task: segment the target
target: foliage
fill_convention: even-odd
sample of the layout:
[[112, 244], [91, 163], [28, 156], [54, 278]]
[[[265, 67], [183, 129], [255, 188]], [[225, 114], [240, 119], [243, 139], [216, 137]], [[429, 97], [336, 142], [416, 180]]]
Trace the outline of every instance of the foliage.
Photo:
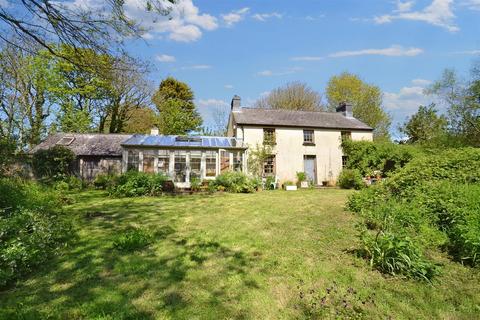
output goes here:
[[148, 231], [144, 229], [140, 228], [133, 228], [123, 232], [118, 235], [113, 242], [113, 247], [118, 250], [126, 252], [131, 252], [139, 250], [144, 248], [149, 245], [153, 242], [153, 235]]
[[297, 185], [292, 181], [289, 180], [285, 181], [284, 181], [283, 185], [284, 189], [286, 186], [293, 186]]
[[345, 102], [353, 103], [353, 116], [374, 128], [374, 137], [381, 140], [390, 138], [388, 131], [392, 120], [382, 107], [382, 93], [379, 87], [365, 82], [356, 75], [345, 72], [339, 75], [331, 77], [327, 85], [326, 91], [326, 95], [328, 102], [330, 111], [334, 111], [339, 104]]
[[273, 190], [277, 187], [275, 185], [276, 183], [275, 179], [276, 180], [274, 176], [267, 176], [265, 180], [265, 186], [266, 190]]
[[297, 180], [299, 183], [303, 182], [307, 180], [307, 176], [305, 172], [296, 172]]
[[55, 194], [45, 190], [34, 183], [30, 183], [9, 179], [0, 179], [0, 216], [0, 287], [4, 286], [26, 274], [45, 261], [65, 243], [70, 227], [62, 214], [58, 209], [60, 205]]
[[199, 191], [202, 184], [202, 180], [201, 179], [196, 177], [192, 177], [190, 180], [190, 187], [192, 191]]
[[151, 174], [135, 171], [130, 171], [125, 173], [114, 179], [114, 184], [109, 189], [109, 193], [114, 196], [119, 197], [155, 196], [162, 193], [164, 184], [170, 179], [162, 174]]
[[461, 79], [455, 70], [451, 69], [444, 70], [442, 76], [429, 87], [426, 92], [436, 97], [441, 103], [447, 107], [447, 114], [449, 133], [453, 136], [470, 146], [480, 146], [480, 73], [479, 62], [473, 65], [470, 79], [465, 81]]
[[[480, 205], [478, 201], [480, 197], [480, 189], [477, 184], [480, 180], [480, 150], [471, 148], [450, 149], [431, 155], [424, 155], [416, 158], [390, 176], [386, 181], [350, 196], [347, 206], [362, 217], [364, 229], [376, 230], [377, 234], [374, 236], [373, 231], [362, 231], [361, 238], [365, 251], [375, 267], [382, 271], [393, 272], [391, 267], [385, 268], [383, 260], [377, 260], [373, 254], [381, 255], [381, 248], [386, 247], [400, 252], [389, 254], [401, 256], [405, 261], [401, 262], [403, 267], [401, 273], [418, 278], [419, 274], [432, 275], [427, 267], [433, 265], [430, 259], [423, 258], [429, 250], [446, 249], [453, 259], [475, 266], [479, 266], [480, 242], [479, 215]], [[403, 244], [398, 247], [397, 242]]]
[[320, 95], [306, 84], [299, 82], [291, 82], [282, 87], [272, 90], [267, 96], [260, 99], [255, 103], [255, 108], [282, 109], [312, 111], [323, 110], [323, 108]]
[[362, 176], [359, 170], [355, 169], [343, 169], [340, 174], [338, 178], [338, 184], [341, 188], [346, 189], [357, 189], [355, 190], [361, 189], [365, 185], [363, 181]]
[[43, 179], [47, 181], [63, 179], [71, 173], [70, 167], [75, 158], [74, 153], [66, 147], [58, 145], [48, 149], [39, 150], [33, 155], [32, 164], [33, 170], [37, 178]]
[[237, 193], [252, 193], [258, 190], [261, 184], [261, 182], [257, 179], [248, 177], [245, 173], [237, 171], [228, 171], [217, 176], [215, 180], [211, 183], [220, 190], [224, 190], [228, 192]]
[[185, 135], [192, 131], [199, 130], [202, 124], [202, 119], [199, 114], [194, 103], [194, 94], [190, 87], [185, 83], [177, 80], [172, 77], [169, 77], [161, 81], [159, 88], [155, 93], [152, 99], [159, 112], [159, 129], [162, 134], [170, 134]]
[[129, 133], [138, 133], [149, 134], [151, 129], [157, 125], [158, 121], [158, 116], [153, 109], [146, 107], [138, 108], [134, 109], [129, 112], [128, 119], [125, 124], [123, 128], [122, 132]]
[[266, 143], [258, 144], [257, 142], [255, 148], [249, 148], [249, 157], [247, 162], [248, 166], [249, 173], [257, 177], [261, 177], [265, 175], [264, 172], [264, 164], [267, 159], [272, 155], [273, 149], [271, 144]]
[[71, 191], [78, 191], [76, 192], [83, 190], [86, 186], [84, 182], [80, 178], [73, 176], [67, 176], [61, 180], [56, 182], [53, 186], [54, 189], [58, 191], [64, 192]]
[[404, 145], [399, 145], [389, 142], [380, 142], [356, 141], [345, 139], [342, 143], [343, 152], [347, 157], [346, 169], [359, 169], [361, 176], [373, 175], [373, 171], [381, 171], [384, 176], [386, 176], [398, 169], [404, 166], [423, 151], [412, 146]]
[[93, 182], [94, 187], [98, 189], [106, 190], [112, 188], [117, 184], [118, 176], [113, 174], [98, 174]]
[[9, 170], [10, 165], [13, 164], [16, 147], [16, 146], [15, 142], [7, 138], [1, 138], [0, 136], [0, 178], [6, 175]]
[[434, 104], [432, 104], [427, 107], [423, 106], [419, 107], [417, 112], [408, 119], [400, 129], [400, 131], [407, 135], [409, 143], [421, 142], [428, 142], [445, 134], [447, 127], [447, 120], [445, 116], [441, 115], [437, 115], [437, 111]]
[[365, 232], [361, 234], [361, 240], [363, 244], [363, 253], [370, 261], [370, 265], [385, 273], [393, 275], [404, 275], [415, 279], [429, 281], [438, 273], [438, 269], [433, 263], [424, 258], [418, 245], [407, 236], [403, 237], [387, 232], [380, 231], [375, 235]]

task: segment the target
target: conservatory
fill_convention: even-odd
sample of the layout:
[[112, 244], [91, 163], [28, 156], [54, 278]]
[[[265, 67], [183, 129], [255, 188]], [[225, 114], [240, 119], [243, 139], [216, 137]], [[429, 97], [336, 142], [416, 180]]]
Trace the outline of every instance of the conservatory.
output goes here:
[[189, 187], [192, 179], [213, 179], [218, 175], [229, 170], [245, 171], [246, 162], [245, 155], [246, 147], [241, 140], [229, 137], [191, 136], [151, 135], [141, 135], [135, 134], [121, 144], [123, 148], [122, 161], [122, 171], [135, 170], [148, 173], [162, 173], [170, 177], [177, 187]]

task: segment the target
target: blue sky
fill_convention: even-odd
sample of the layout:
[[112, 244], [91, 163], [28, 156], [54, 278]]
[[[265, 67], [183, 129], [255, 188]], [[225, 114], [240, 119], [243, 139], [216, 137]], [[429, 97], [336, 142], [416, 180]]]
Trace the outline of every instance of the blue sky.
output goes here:
[[[355, 73], [368, 82], [379, 86], [384, 92], [383, 102], [386, 110], [392, 115], [394, 123], [403, 122], [406, 116], [415, 112], [419, 104], [431, 102], [432, 98], [423, 96], [422, 91], [429, 82], [438, 78], [445, 67], [452, 67], [466, 75], [473, 60], [480, 55], [480, 0], [306, 0], [302, 1], [264, 0], [237, 1], [229, 0], [179, 0], [169, 20], [154, 17], [141, 8], [142, 0], [125, 0], [127, 15], [140, 21], [148, 31], [142, 40], [133, 40], [128, 43], [128, 50], [134, 55], [149, 61], [155, 69], [150, 76], [156, 86], [165, 76], [173, 76], [188, 83], [194, 90], [199, 109], [207, 124], [211, 122], [212, 114], [218, 109], [227, 109], [234, 93], [240, 95], [244, 106], [252, 105], [257, 98], [274, 88], [292, 81], [305, 82], [323, 95], [328, 78], [344, 71]], [[94, 8], [102, 0], [71, 0], [75, 5]]]

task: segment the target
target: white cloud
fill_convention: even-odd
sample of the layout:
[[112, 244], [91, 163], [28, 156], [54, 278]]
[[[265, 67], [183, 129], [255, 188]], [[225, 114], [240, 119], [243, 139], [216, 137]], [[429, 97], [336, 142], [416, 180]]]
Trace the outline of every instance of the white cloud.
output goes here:
[[230, 105], [225, 101], [220, 99], [209, 98], [211, 99], [200, 99], [198, 102], [198, 106], [203, 107], [225, 107]]
[[201, 64], [197, 65], [185, 66], [180, 69], [184, 70], [201, 70], [210, 69], [213, 67], [210, 65]]
[[160, 62], [167, 63], [171, 62], [175, 62], [176, 60], [177, 59], [173, 56], [164, 54], [158, 54], [160, 55], [156, 55], [155, 59]]
[[294, 61], [316, 61], [323, 60], [324, 58], [320, 56], [300, 56], [296, 57], [292, 57], [291, 60]]
[[223, 20], [227, 26], [232, 26], [237, 23], [244, 19], [245, 15], [251, 10], [247, 7], [241, 9], [233, 11], [227, 14], [222, 14], [221, 16]]
[[302, 70], [302, 68], [296, 67], [292, 68], [289, 68], [282, 71], [278, 71], [266, 70], [261, 71], [256, 74], [259, 76], [267, 77], [276, 76], [280, 76], [292, 74], [296, 73]]
[[480, 0], [467, 0], [462, 3], [462, 4], [471, 10], [480, 11]]
[[6, 8], [10, 8], [11, 7], [11, 3], [7, 0], [0, 0], [0, 7]]
[[230, 84], [226, 84], [225, 86], [224, 84], [224, 88], [229, 89], [233, 89], [234, 87], [234, 86]]
[[422, 21], [432, 25], [444, 28], [451, 32], [457, 32], [459, 29], [454, 22], [455, 18], [452, 7], [453, 3], [453, 0], [433, 0], [430, 5], [419, 11], [412, 11], [413, 2], [397, 2], [397, 8], [393, 13], [375, 17], [374, 20], [377, 24], [383, 24], [392, 22], [394, 20], [403, 20]]
[[258, 13], [253, 15], [252, 17], [257, 20], [260, 21], [264, 22], [269, 19], [274, 18], [280, 19], [283, 18], [283, 15], [279, 13], [275, 12], [271, 12], [273, 13], [266, 13], [260, 14]]
[[342, 51], [334, 53], [328, 56], [332, 58], [345, 57], [355, 56], [368, 55], [395, 56], [415, 56], [423, 53], [423, 49], [411, 47], [409, 48], [405, 48], [401, 46], [397, 45], [390, 46], [392, 47], [381, 49], [366, 49], [354, 51]]
[[424, 79], [414, 79], [413, 81], [412, 79], [412, 84], [416, 86], [420, 86], [424, 87], [429, 85], [433, 82], [432, 81]]
[[176, 4], [165, 5], [171, 8], [170, 16], [166, 17], [159, 16], [157, 13], [147, 11], [144, 7], [144, 2], [136, 0], [125, 0], [124, 6], [126, 15], [138, 22], [147, 30], [150, 37], [158, 38], [163, 34], [167, 34], [168, 38], [175, 41], [184, 42], [188, 42], [195, 41], [201, 38], [204, 30], [215, 30], [218, 26], [216, 18], [208, 14], [201, 14], [199, 8], [195, 6], [191, 0], [179, 0]]

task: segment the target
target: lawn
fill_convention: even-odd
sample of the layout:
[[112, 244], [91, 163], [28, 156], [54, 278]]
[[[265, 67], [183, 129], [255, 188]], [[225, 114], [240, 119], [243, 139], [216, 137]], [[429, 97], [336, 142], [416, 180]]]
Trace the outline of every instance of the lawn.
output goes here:
[[[385, 277], [368, 267], [367, 263], [352, 253], [356, 246], [355, 217], [342, 209], [349, 190], [306, 190], [295, 192], [273, 191], [254, 194], [226, 194], [126, 199], [111, 199], [98, 190], [75, 195], [76, 201], [65, 209], [73, 216], [76, 236], [63, 252], [16, 286], [0, 293], [0, 319], [225, 319], [273, 319], [338, 317], [416, 319], [420, 318], [471, 319], [480, 315], [480, 275], [478, 271], [451, 262], [443, 256], [435, 257], [443, 266], [441, 274], [432, 285], [399, 278]], [[153, 243], [142, 250], [128, 253], [115, 249], [112, 244], [118, 235], [132, 227], [148, 228], [155, 235]]]

